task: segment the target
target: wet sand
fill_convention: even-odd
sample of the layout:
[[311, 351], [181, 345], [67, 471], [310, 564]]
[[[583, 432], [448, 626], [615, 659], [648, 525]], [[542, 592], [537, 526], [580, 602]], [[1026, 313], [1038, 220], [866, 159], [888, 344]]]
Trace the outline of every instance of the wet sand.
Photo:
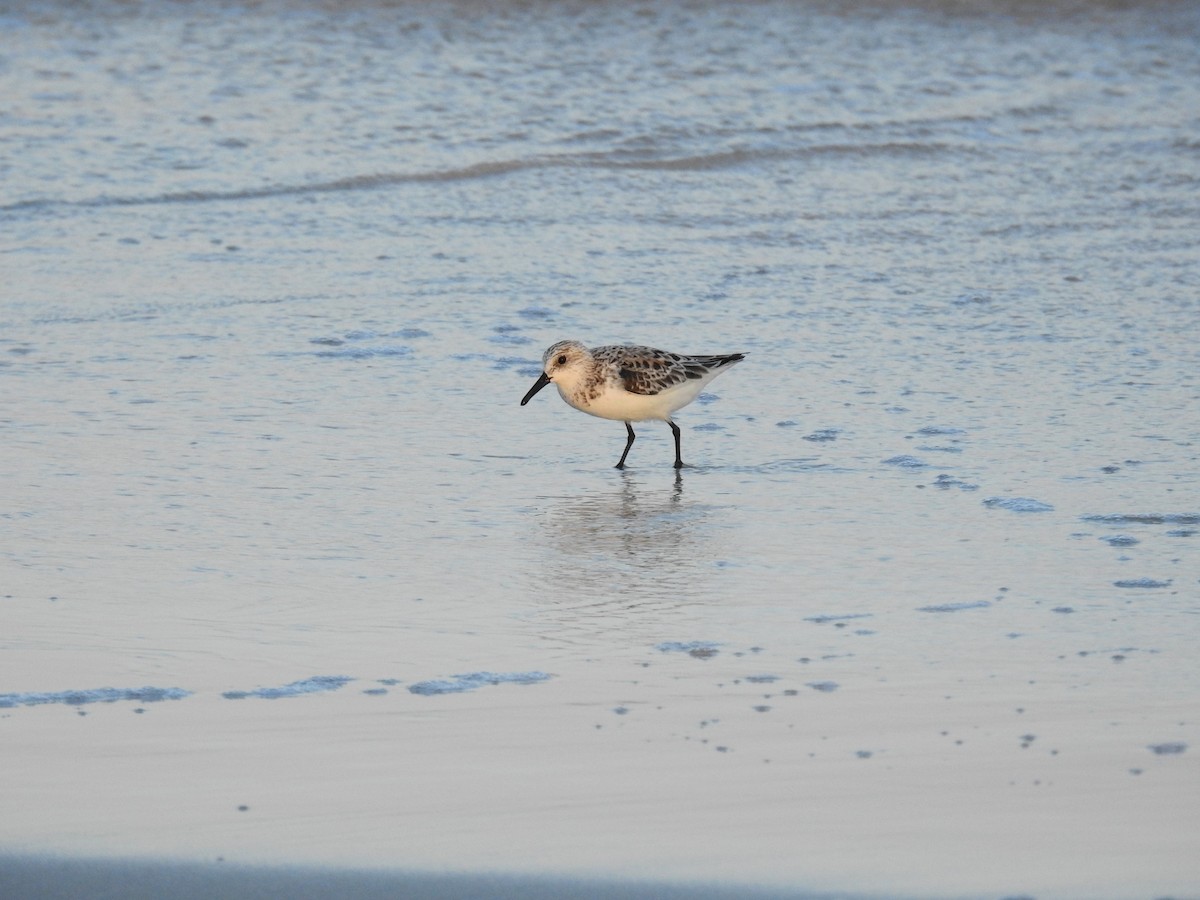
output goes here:
[[228, 863], [189, 863], [112, 859], [79, 860], [29, 856], [0, 856], [0, 897], [25, 900], [77, 900], [110, 896], [124, 900], [255, 900], [284, 897], [293, 900], [463, 900], [470, 897], [491, 900], [566, 900], [583, 897], [592, 900], [772, 900], [853, 900], [858, 895], [777, 889], [769, 890], [747, 885], [718, 885], [596, 880], [535, 876], [439, 874], [324, 868], [242, 866]]
[[[231, 891], [298, 878], [403, 879], [432, 891], [507, 872], [520, 893], [556, 877], [713, 884], [922, 897], [1137, 898], [1195, 895], [1200, 879], [1200, 313], [1200, 118], [1200, 5], [1186, 2], [848, 2], [450, 3], [299, 0], [210, 3], [0, 1], [0, 850], [62, 857], [77, 883], [147, 877], [195, 885], [235, 870]], [[579, 415], [548, 390], [520, 408], [546, 347], [563, 338], [747, 357], [678, 415], [687, 469], [674, 471], [671, 432], [658, 422], [640, 428], [626, 471], [612, 469], [626, 439], [622, 424]], [[62, 885], [59, 865], [12, 866]]]

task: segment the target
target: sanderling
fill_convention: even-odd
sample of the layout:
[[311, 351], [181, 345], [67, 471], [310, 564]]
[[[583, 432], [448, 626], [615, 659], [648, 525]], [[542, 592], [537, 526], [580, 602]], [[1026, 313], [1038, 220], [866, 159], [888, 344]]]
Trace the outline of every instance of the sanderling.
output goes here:
[[624, 421], [627, 429], [627, 442], [616, 468], [622, 469], [635, 437], [631, 422], [655, 419], [667, 422], [673, 433], [675, 445], [675, 469], [683, 468], [680, 450], [680, 430], [670, 415], [694, 400], [706, 384], [731, 365], [744, 359], [744, 354], [693, 356], [678, 354], [643, 346], [611, 345], [588, 349], [579, 341], [567, 340], [552, 345], [543, 356], [543, 372], [521, 401], [522, 406], [549, 383], [553, 382], [564, 400], [576, 409], [598, 417]]

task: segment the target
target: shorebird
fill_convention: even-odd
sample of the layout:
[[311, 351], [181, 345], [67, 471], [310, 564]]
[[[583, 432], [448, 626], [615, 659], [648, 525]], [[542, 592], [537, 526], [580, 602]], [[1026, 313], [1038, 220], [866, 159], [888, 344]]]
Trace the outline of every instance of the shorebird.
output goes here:
[[553, 382], [564, 400], [576, 409], [597, 417], [625, 421], [628, 440], [616, 468], [622, 469], [636, 436], [630, 423], [652, 419], [666, 421], [675, 437], [675, 469], [682, 468], [679, 428], [672, 419], [672, 413], [692, 402], [707, 384], [728, 367], [744, 359], [744, 354], [692, 356], [632, 345], [607, 345], [589, 349], [578, 341], [566, 340], [553, 344], [543, 354], [543, 372], [521, 401], [523, 407], [545, 386]]

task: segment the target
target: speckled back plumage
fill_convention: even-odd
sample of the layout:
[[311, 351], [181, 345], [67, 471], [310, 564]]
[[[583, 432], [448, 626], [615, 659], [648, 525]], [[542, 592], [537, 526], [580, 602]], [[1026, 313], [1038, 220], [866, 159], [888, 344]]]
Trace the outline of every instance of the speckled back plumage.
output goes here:
[[591, 352], [595, 359], [614, 371], [623, 389], [635, 394], [654, 395], [691, 379], [699, 379], [724, 366], [744, 359], [744, 354], [693, 356], [669, 352], [646, 346], [630, 345], [611, 345], [595, 348]]

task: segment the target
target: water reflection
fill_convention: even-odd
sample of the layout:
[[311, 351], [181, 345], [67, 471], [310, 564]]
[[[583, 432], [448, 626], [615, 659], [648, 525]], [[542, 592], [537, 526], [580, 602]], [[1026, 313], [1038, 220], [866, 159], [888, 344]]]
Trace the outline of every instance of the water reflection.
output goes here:
[[714, 515], [720, 508], [688, 498], [687, 476], [677, 471], [670, 486], [655, 488], [653, 479], [626, 472], [622, 472], [611, 490], [601, 493], [543, 498], [548, 510], [533, 540], [545, 547], [539, 558], [545, 566], [533, 576], [544, 587], [536, 593], [546, 602], [574, 619], [621, 609], [671, 609], [692, 602], [705, 593], [716, 566], [714, 539], [717, 527]]

